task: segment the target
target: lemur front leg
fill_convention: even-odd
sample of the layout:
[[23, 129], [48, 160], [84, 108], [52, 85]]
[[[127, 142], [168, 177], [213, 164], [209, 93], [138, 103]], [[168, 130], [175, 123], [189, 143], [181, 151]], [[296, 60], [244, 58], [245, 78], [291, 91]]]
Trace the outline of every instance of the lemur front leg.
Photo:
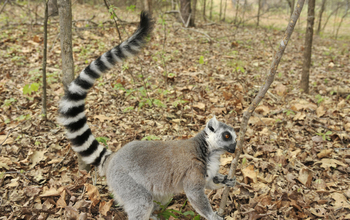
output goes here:
[[188, 199], [192, 206], [196, 211], [198, 213], [206, 219], [209, 220], [225, 220], [220, 216], [213, 211], [211, 206], [209, 200], [205, 194], [205, 190], [204, 189], [206, 185], [206, 181], [203, 177], [203, 175], [200, 169], [193, 168], [192, 170], [187, 173], [186, 177], [183, 182], [184, 190]]

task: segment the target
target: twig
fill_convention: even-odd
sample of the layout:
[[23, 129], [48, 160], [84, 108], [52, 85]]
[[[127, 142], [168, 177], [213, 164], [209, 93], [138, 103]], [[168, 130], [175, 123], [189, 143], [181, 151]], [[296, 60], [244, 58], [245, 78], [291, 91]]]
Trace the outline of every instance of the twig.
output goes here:
[[54, 168], [58, 167], [66, 158], [69, 153], [71, 150], [70, 146], [68, 151], [60, 162], [54, 166]]
[[0, 150], [2, 146], [6, 141], [9, 135], [13, 130], [14, 129], [16, 128], [24, 122], [26, 121], [23, 121], [17, 125], [9, 130], [7, 135], [3, 142], [0, 144]]
[[213, 42], [214, 40], [206, 33], [193, 28], [181, 28], [185, 30], [190, 30], [204, 35], [209, 41], [209, 42]]
[[[230, 179], [234, 178], [236, 170], [238, 165], [239, 157], [242, 151], [244, 139], [245, 134], [247, 130], [248, 121], [255, 109], [264, 97], [273, 81], [280, 61], [286, 47], [296, 24], [304, 4], [304, 0], [298, 0], [296, 7], [288, 25], [285, 33], [278, 49], [273, 60], [271, 65], [264, 85], [260, 89], [257, 95], [249, 106], [248, 110], [243, 113], [243, 118], [239, 134], [239, 138], [237, 140], [237, 145], [235, 159], [232, 161], [229, 173], [229, 177]], [[222, 198], [218, 212], [219, 216], [223, 216], [225, 209], [229, 192], [229, 188], [225, 186], [224, 192], [223, 190]]]
[[6, 0], [4, 3], [4, 4], [1, 9], [0, 11], [0, 15], [2, 13], [5, 7], [9, 0]]
[[113, 7], [111, 12], [110, 10], [110, 6], [108, 5], [111, 5], [107, 3], [107, 0], [104, 0], [105, 5], [107, 8], [107, 9], [110, 13], [111, 14], [116, 26], [117, 31], [119, 36], [120, 41], [122, 41], [121, 35], [119, 30], [116, 18], [116, 16], [118, 20], [120, 20], [116, 15], [116, 12], [115, 14]]

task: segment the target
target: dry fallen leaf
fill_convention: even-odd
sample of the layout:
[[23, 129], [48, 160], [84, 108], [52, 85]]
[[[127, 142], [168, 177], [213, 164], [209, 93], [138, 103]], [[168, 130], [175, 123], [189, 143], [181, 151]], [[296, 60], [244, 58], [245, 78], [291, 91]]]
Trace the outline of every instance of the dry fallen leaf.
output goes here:
[[99, 206], [99, 211], [102, 215], [107, 216], [107, 212], [109, 211], [111, 206], [112, 206], [114, 201], [112, 200], [107, 201], [109, 202], [101, 201], [101, 202]]
[[254, 169], [254, 165], [250, 165], [246, 167], [247, 168], [242, 169], [242, 173], [244, 178], [244, 182], [247, 184], [251, 182], [256, 183], [257, 181], [257, 173]]
[[287, 87], [280, 83], [275, 87], [275, 91], [277, 95], [281, 96], [285, 96], [287, 93]]
[[324, 116], [324, 115], [326, 112], [325, 108], [321, 105], [322, 106], [320, 106], [316, 109], [316, 113], [317, 117], [320, 117]]
[[307, 187], [310, 187], [311, 186], [313, 174], [312, 171], [306, 168], [301, 168], [299, 174], [298, 179], [301, 183]]
[[319, 153], [318, 152], [317, 156], [320, 160], [321, 159], [325, 157], [327, 157], [334, 151], [331, 149], [324, 149]]
[[255, 110], [256, 113], [257, 111], [257, 113], [262, 115], [265, 116], [270, 112], [269, 107], [264, 105], [262, 105], [258, 106]]
[[335, 159], [327, 159], [325, 158], [320, 161], [319, 161], [314, 164], [318, 164], [321, 163], [321, 167], [325, 168], [326, 169], [331, 167], [336, 168], [338, 164], [339, 165], [344, 167], [348, 167], [348, 165], [347, 165], [342, 162]]
[[97, 187], [87, 183], [83, 185], [85, 185], [86, 194], [87, 194], [89, 199], [91, 200], [92, 204], [93, 207], [98, 204], [98, 203], [100, 200], [100, 195]]
[[47, 158], [46, 157], [44, 154], [48, 151], [34, 151], [32, 155], [29, 157], [32, 163], [30, 166], [30, 168], [32, 168], [36, 165], [41, 161]]
[[305, 100], [296, 100], [291, 102], [291, 109], [295, 111], [306, 110], [315, 110], [317, 109], [317, 105], [313, 103], [311, 103]]
[[345, 194], [341, 193], [335, 192], [330, 195], [331, 198], [335, 200], [334, 201], [333, 205], [334, 209], [339, 210], [337, 209], [343, 208], [350, 209], [350, 205], [347, 199], [344, 195]]
[[193, 104], [193, 108], [195, 109], [199, 109], [200, 110], [205, 111], [205, 104], [200, 102], [199, 102], [195, 104]]

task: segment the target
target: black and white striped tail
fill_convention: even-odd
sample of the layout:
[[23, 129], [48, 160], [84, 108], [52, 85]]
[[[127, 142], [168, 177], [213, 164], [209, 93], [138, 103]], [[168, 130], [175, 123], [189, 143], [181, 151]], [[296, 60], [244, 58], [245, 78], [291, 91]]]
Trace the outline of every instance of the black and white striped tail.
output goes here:
[[146, 43], [146, 37], [149, 35], [153, 28], [153, 22], [150, 16], [146, 12], [141, 12], [140, 19], [140, 23], [138, 28], [131, 37], [117, 46], [105, 53], [87, 66], [79, 75], [68, 87], [59, 105], [59, 116], [58, 121], [65, 126], [67, 133], [67, 138], [71, 141], [73, 150], [81, 155], [83, 161], [88, 164], [92, 164], [99, 167], [100, 174], [103, 174], [102, 166], [104, 161], [112, 152], [101, 145], [100, 145], [93, 135], [87, 123], [87, 119], [85, 113], [85, 100], [88, 91], [93, 85], [96, 79], [109, 70], [116, 64], [121, 62], [125, 59], [136, 55]]

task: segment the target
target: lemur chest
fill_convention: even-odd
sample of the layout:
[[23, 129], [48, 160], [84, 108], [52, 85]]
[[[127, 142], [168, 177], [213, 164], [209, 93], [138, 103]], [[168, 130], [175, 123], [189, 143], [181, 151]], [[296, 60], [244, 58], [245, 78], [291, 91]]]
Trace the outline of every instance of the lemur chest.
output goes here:
[[220, 167], [220, 153], [215, 153], [211, 155], [210, 155], [208, 159], [207, 168], [207, 174], [206, 178], [208, 179], [212, 179], [218, 172]]

